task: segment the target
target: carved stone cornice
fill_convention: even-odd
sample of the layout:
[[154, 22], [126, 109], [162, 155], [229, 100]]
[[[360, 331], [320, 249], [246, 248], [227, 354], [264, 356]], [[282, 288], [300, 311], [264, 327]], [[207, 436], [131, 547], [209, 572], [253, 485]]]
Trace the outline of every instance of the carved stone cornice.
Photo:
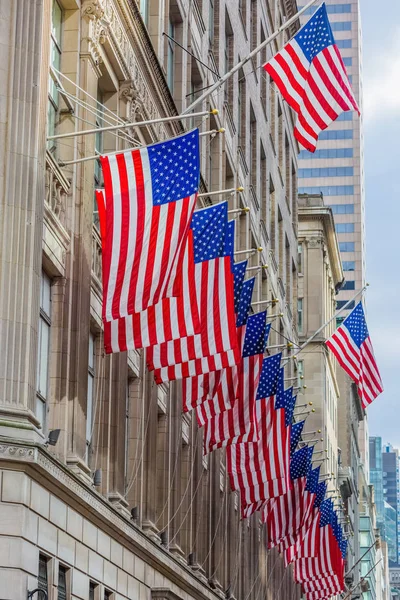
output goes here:
[[158, 539], [155, 543], [142, 531], [133, 525], [128, 518], [123, 516], [111, 503], [97, 492], [94, 487], [84, 481], [53, 455], [43, 446], [36, 444], [14, 442], [11, 438], [1, 438], [0, 443], [0, 467], [11, 468], [18, 462], [18, 470], [22, 470], [52, 493], [60, 497], [84, 516], [89, 519], [97, 526], [118, 539], [128, 547], [138, 556], [196, 600], [215, 600], [219, 597], [198, 579], [189, 567], [185, 566], [160, 546]]
[[93, 20], [95, 19], [99, 19], [103, 18], [104, 14], [104, 8], [102, 0], [83, 0], [82, 7], [81, 6], [82, 16], [83, 16]]

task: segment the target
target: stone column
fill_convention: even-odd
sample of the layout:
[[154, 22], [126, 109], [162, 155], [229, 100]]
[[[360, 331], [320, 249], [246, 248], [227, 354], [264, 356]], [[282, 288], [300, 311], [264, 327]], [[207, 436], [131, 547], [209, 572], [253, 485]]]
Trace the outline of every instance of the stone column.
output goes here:
[[39, 314], [39, 287], [41, 268], [41, 250], [43, 223], [46, 124], [48, 45], [43, 26], [44, 7], [43, 0], [0, 0], [1, 61], [0, 68], [0, 292], [0, 436], [36, 441], [44, 439], [38, 429], [39, 424], [35, 416], [37, 337]]

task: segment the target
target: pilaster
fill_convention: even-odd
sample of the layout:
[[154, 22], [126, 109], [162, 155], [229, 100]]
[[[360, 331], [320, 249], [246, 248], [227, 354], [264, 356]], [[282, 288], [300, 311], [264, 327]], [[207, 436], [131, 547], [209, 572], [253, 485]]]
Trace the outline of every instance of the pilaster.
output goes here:
[[0, 154], [1, 158], [0, 177], [0, 300], [0, 336], [1, 344], [0, 375], [0, 436], [36, 441], [44, 440], [34, 413], [35, 407], [37, 338], [39, 314], [39, 286], [41, 270], [41, 252], [43, 225], [45, 154], [45, 136], [47, 84], [44, 84], [44, 71], [47, 79], [47, 44], [42, 45], [43, 0], [15, 0], [11, 2], [3, 0], [0, 4], [2, 58], [0, 68]]

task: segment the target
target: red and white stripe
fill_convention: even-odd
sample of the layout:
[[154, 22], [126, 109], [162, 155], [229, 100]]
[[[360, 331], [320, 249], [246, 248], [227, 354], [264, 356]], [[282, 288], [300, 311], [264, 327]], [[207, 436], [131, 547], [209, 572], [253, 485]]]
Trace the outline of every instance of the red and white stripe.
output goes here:
[[239, 366], [235, 365], [218, 372], [220, 375], [220, 380], [219, 384], [216, 388], [215, 392], [211, 397], [204, 400], [195, 407], [196, 418], [199, 427], [203, 427], [208, 420], [224, 411], [231, 409], [238, 396], [239, 386]]
[[352, 338], [350, 333], [343, 323], [325, 343], [333, 353], [342, 367], [356, 384], [364, 409], [383, 391], [383, 386], [375, 359], [370, 337], [368, 336], [359, 348]]
[[[299, 583], [303, 583], [318, 579], [323, 580], [328, 577], [337, 576], [339, 585], [343, 590], [344, 564], [336, 538], [335, 538], [330, 525], [328, 525], [319, 529], [319, 547], [315, 557], [298, 558], [294, 563], [294, 569], [293, 573], [295, 581]], [[311, 593], [319, 593], [315, 591]]]
[[183, 412], [189, 412], [197, 406], [203, 401], [213, 398], [218, 388], [223, 371], [216, 371], [188, 378], [181, 379], [181, 390], [183, 405]]
[[263, 67], [274, 80], [282, 95], [297, 114], [297, 121], [294, 131], [295, 136], [302, 146], [311, 151], [315, 150], [319, 133], [330, 125], [342, 112], [352, 110], [359, 111], [347, 74], [341, 55], [336, 45], [325, 47], [310, 63], [299, 45], [294, 38]]
[[101, 157], [104, 179], [106, 202], [106, 241], [103, 280], [103, 319], [109, 321], [143, 311], [165, 298], [180, 294], [180, 282], [176, 275], [176, 268], [182, 258], [191, 219], [196, 202], [197, 193], [182, 199], [157, 206], [153, 205], [150, 164], [147, 147], [115, 155]]
[[287, 433], [284, 420], [284, 409], [274, 409], [274, 397], [256, 401], [256, 408], [259, 437], [259, 441], [232, 445], [227, 450], [227, 467], [232, 489], [240, 490], [243, 507], [281, 495], [287, 492], [290, 486], [290, 437]]
[[[144, 348], [168, 340], [190, 335], [200, 330], [200, 320], [194, 281], [194, 262], [193, 239], [192, 233], [189, 231], [182, 263], [180, 265], [182, 284], [182, 296], [166, 298], [144, 311], [132, 315], [128, 317], [104, 322], [104, 340], [106, 353], [122, 352], [127, 350]], [[102, 247], [103, 272], [104, 272], [106, 213], [104, 193], [102, 190], [96, 190], [96, 196], [99, 213], [99, 217]]]
[[[294, 544], [284, 550], [284, 554], [285, 566], [287, 566], [295, 560], [308, 557], [316, 557], [320, 541], [319, 536], [320, 526], [319, 528], [321, 514], [319, 510], [316, 507], [313, 511], [312, 518], [308, 524], [308, 526], [303, 525]], [[278, 548], [281, 552], [284, 549]]]
[[234, 349], [208, 357], [174, 365], [169, 367], [165, 367], [161, 369], [156, 369], [153, 371], [155, 380], [157, 384], [165, 383], [176, 380], [193, 377], [199, 374], [204, 374], [234, 366], [240, 361], [240, 350], [238, 347]]
[[296, 536], [310, 513], [315, 495], [306, 490], [307, 477], [299, 477], [293, 480], [292, 485], [286, 494], [273, 499], [263, 508], [262, 519], [266, 522], [268, 534], [268, 549], [281, 544], [281, 549], [288, 547], [296, 541]]
[[190, 337], [184, 337], [153, 346], [147, 351], [147, 365], [150, 371], [214, 355], [237, 347], [236, 320], [234, 308], [234, 302], [233, 275], [231, 271], [231, 257], [223, 257], [195, 264], [195, 287], [200, 314], [201, 333]]
[[206, 454], [218, 448], [233, 444], [249, 441], [258, 441], [258, 431], [255, 412], [255, 402], [256, 394], [262, 367], [263, 354], [242, 358], [239, 371], [239, 386], [238, 397], [234, 402], [232, 408], [214, 416], [210, 420], [206, 421], [204, 429], [204, 453]]

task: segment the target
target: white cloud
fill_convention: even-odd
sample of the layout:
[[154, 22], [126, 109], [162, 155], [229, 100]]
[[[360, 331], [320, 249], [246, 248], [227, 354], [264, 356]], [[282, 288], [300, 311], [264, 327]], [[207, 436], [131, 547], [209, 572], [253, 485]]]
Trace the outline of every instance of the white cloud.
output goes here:
[[400, 112], [400, 29], [398, 29], [395, 36], [388, 44], [388, 49], [376, 53], [372, 59], [372, 55], [364, 64], [364, 88], [363, 92], [364, 108], [364, 115], [366, 122], [386, 118]]

